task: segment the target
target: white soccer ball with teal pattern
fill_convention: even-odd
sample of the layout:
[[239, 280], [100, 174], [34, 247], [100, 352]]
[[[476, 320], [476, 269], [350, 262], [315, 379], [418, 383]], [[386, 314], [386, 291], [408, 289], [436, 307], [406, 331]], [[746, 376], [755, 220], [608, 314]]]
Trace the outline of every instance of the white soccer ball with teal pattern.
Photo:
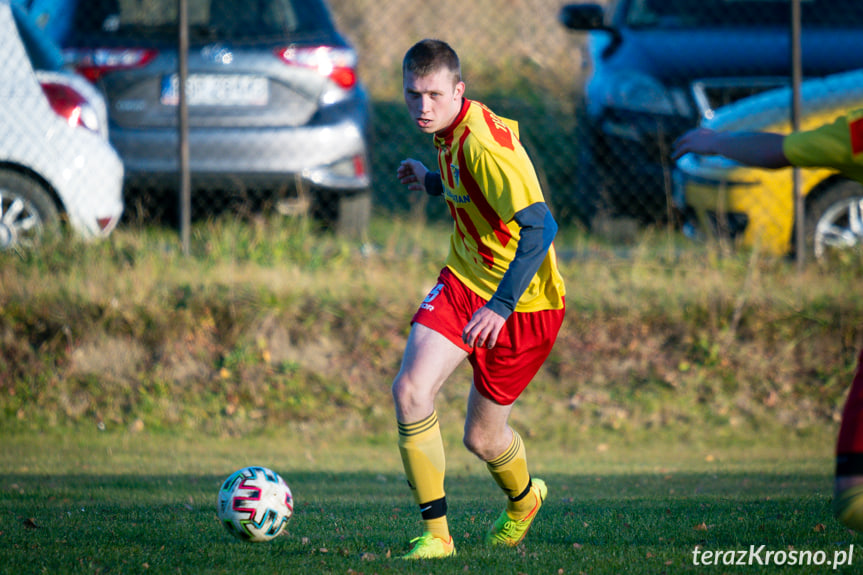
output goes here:
[[229, 476], [222, 485], [218, 495], [217, 514], [224, 527], [233, 535], [243, 540], [257, 542], [268, 541], [283, 533], [293, 513], [293, 500], [291, 490], [283, 478], [277, 473], [265, 467], [251, 466], [240, 469]]

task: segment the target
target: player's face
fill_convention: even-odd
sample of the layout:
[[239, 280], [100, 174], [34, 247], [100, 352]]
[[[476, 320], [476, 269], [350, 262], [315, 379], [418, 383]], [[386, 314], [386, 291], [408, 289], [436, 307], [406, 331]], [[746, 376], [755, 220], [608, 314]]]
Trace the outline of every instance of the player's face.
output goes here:
[[421, 131], [431, 134], [442, 131], [451, 125], [457, 116], [461, 108], [462, 97], [465, 87], [463, 82], [455, 82], [452, 73], [446, 69], [442, 69], [430, 74], [420, 77], [409, 71], [404, 74], [404, 97], [411, 117]]

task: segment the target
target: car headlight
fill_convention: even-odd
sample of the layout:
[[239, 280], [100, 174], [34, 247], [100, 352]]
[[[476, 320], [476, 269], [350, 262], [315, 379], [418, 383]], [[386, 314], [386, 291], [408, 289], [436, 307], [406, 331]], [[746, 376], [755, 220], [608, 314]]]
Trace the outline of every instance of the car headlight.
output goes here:
[[588, 101], [597, 106], [610, 107], [632, 111], [662, 115], [670, 115], [691, 116], [692, 109], [683, 91], [678, 89], [669, 89], [660, 82], [651, 76], [631, 71], [610, 73], [600, 81], [595, 81], [589, 84]]

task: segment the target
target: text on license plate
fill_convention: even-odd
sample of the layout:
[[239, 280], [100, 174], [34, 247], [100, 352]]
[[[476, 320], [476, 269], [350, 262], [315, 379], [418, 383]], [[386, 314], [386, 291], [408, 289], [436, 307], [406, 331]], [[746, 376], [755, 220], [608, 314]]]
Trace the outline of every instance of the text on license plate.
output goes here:
[[[267, 78], [261, 76], [247, 75], [218, 75], [194, 74], [187, 77], [186, 88], [186, 97], [189, 105], [232, 106], [242, 105], [251, 106], [261, 106], [267, 104], [269, 95]], [[177, 73], [162, 78], [161, 96], [160, 100], [163, 105], [175, 106], [179, 104], [179, 81]]]

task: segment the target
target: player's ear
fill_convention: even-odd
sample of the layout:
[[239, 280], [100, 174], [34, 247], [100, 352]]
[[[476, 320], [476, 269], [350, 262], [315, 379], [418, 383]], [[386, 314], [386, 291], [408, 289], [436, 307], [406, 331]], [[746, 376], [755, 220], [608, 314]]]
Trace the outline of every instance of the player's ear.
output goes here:
[[465, 86], [464, 82], [460, 81], [455, 85], [454, 94], [454, 100], [459, 98], [464, 94], [465, 90]]

